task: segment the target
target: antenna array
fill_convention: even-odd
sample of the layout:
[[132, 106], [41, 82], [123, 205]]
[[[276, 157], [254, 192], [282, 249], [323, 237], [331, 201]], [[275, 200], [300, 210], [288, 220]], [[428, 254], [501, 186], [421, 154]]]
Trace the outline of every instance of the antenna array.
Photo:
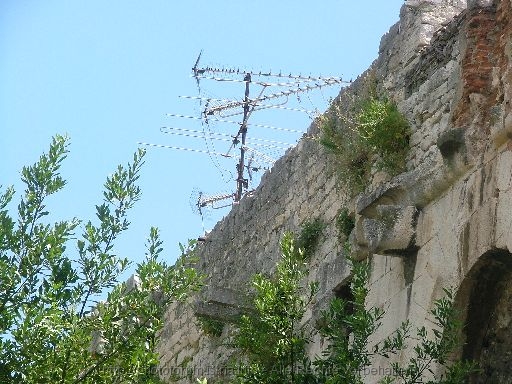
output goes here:
[[[202, 112], [202, 117], [206, 123], [210, 116], [219, 116], [225, 118], [229, 116], [243, 115], [238, 131], [233, 137], [230, 149], [240, 143], [240, 154], [239, 161], [236, 167], [237, 173], [237, 186], [234, 198], [236, 203], [243, 197], [243, 191], [248, 189], [248, 180], [245, 176], [245, 171], [251, 168], [245, 165], [245, 153], [249, 151], [254, 155], [259, 157], [264, 161], [272, 163], [272, 159], [258, 151], [247, 146], [246, 142], [248, 129], [248, 121], [253, 111], [281, 106], [286, 103], [289, 96], [307, 92], [337, 84], [347, 83], [342, 78], [334, 77], [317, 77], [267, 72], [254, 72], [230, 68], [199, 67], [199, 63], [201, 55], [200, 53], [192, 69], [193, 75], [199, 85], [200, 80], [231, 81], [245, 83], [245, 91], [243, 100], [230, 100], [206, 99], [206, 105]], [[250, 85], [255, 85], [261, 87], [257, 97], [250, 98]], [[274, 78], [291, 80], [283, 82], [273, 82], [257, 80], [262, 78]], [[265, 90], [277, 87], [282, 89], [266, 95]], [[243, 76], [243, 80], [230, 78], [233, 75]], [[274, 104], [267, 102], [280, 99], [281, 103]]]
[[[282, 141], [257, 138], [252, 138], [249, 146], [248, 137], [249, 127], [258, 127], [290, 132], [303, 132], [264, 124], [249, 123], [249, 119], [254, 112], [267, 109], [280, 109], [305, 112], [311, 115], [314, 111], [286, 106], [290, 96], [295, 96], [335, 85], [343, 85], [351, 83], [339, 77], [308, 76], [268, 72], [256, 72], [234, 68], [201, 67], [199, 63], [202, 55], [201, 51], [192, 69], [192, 76], [196, 80], [200, 96], [180, 96], [180, 98], [198, 100], [202, 109], [199, 117], [180, 114], [166, 114], [170, 117], [197, 120], [207, 127], [211, 122], [238, 125], [238, 129], [231, 134], [209, 131], [210, 132], [174, 127], [161, 127], [161, 133], [205, 139], [210, 141], [231, 142], [228, 150], [224, 152], [205, 151], [180, 147], [141, 143], [146, 145], [197, 152], [205, 152], [227, 158], [236, 158], [236, 188], [234, 192], [207, 196], [202, 192], [197, 192], [190, 198], [195, 211], [202, 215], [204, 208], [216, 209], [238, 203], [249, 190], [249, 182], [252, 178], [253, 172], [263, 169], [269, 169], [276, 161], [264, 151], [271, 149], [283, 150], [292, 146]], [[245, 86], [242, 99], [225, 99], [202, 97], [200, 85], [201, 81], [240, 83]], [[227, 118], [240, 115], [242, 120], [238, 121]], [[231, 153], [237, 146], [239, 150], [238, 157]], [[255, 89], [256, 96], [252, 96]], [[225, 200], [232, 200], [228, 204]]]

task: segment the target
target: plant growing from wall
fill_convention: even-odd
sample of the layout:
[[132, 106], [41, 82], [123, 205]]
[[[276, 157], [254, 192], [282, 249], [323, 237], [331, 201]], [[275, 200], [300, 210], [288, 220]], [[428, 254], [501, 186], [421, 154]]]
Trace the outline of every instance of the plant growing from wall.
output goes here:
[[333, 154], [333, 164], [338, 174], [340, 183], [346, 186], [353, 195], [362, 191], [367, 184], [371, 173], [371, 152], [358, 137], [352, 127], [352, 120], [348, 118], [344, 119], [341, 110], [341, 106], [337, 104], [332, 104], [327, 112], [319, 118], [321, 133], [319, 141], [329, 152]]
[[405, 168], [405, 159], [408, 148], [410, 132], [409, 125], [404, 116], [399, 112], [395, 103], [385, 98], [380, 99], [375, 97], [371, 97], [364, 100], [360, 111], [357, 117], [357, 122], [356, 127], [358, 135], [364, 144], [369, 148], [371, 152], [378, 155], [377, 164], [378, 167], [387, 171], [392, 174], [396, 174]]
[[[408, 362], [403, 365], [396, 362], [391, 364], [394, 375], [386, 377], [382, 382], [387, 384], [396, 383], [404, 384], [427, 383], [439, 383], [448, 384], [465, 383], [470, 374], [477, 371], [478, 365], [472, 361], [451, 360], [452, 353], [461, 345], [460, 332], [463, 326], [458, 317], [458, 312], [454, 306], [454, 294], [452, 289], [444, 289], [445, 296], [437, 300], [431, 313], [434, 319], [434, 326], [431, 333], [423, 326], [416, 329], [416, 336], [412, 338], [419, 341], [413, 348], [414, 354]], [[441, 373], [435, 374], [432, 369], [435, 365], [442, 366]], [[411, 339], [409, 329], [403, 335], [404, 340]]]
[[336, 227], [338, 231], [338, 235], [340, 239], [347, 240], [350, 234], [355, 226], [355, 221], [353, 217], [351, 217], [349, 212], [347, 208], [341, 208], [336, 217]]
[[[323, 352], [323, 358], [315, 361], [317, 383], [343, 383], [358, 384], [363, 383], [366, 372], [371, 372], [370, 365], [373, 358], [377, 356], [388, 358], [399, 353], [413, 343], [414, 355], [404, 365], [391, 361], [388, 368], [381, 371], [390, 373], [380, 380], [381, 383], [410, 384], [428, 383], [433, 384], [464, 383], [467, 378], [475, 369], [475, 364], [459, 360], [453, 361], [449, 359], [460, 344], [459, 334], [462, 326], [453, 303], [454, 298], [452, 289], [444, 289], [445, 296], [435, 302], [432, 313], [434, 320], [434, 328], [430, 334], [424, 326], [416, 329], [416, 336], [411, 336], [411, 325], [407, 320], [389, 337], [374, 345], [369, 342], [371, 335], [377, 331], [385, 314], [381, 308], [366, 308], [365, 303], [368, 292], [368, 285], [370, 270], [369, 265], [366, 261], [360, 262], [352, 261], [352, 274], [351, 289], [353, 300], [349, 301], [337, 297], [332, 301], [328, 310], [324, 312], [324, 326], [318, 331], [328, 340], [327, 347]], [[437, 367], [441, 367], [438, 374], [433, 370]]]
[[354, 194], [363, 190], [368, 183], [373, 165], [393, 175], [400, 173], [405, 169], [405, 160], [409, 145], [410, 128], [406, 119], [398, 110], [396, 104], [384, 95], [378, 93], [374, 78], [370, 75], [364, 82], [361, 93], [357, 95], [350, 95], [350, 89], [346, 91], [344, 98], [336, 100], [325, 114], [319, 118], [320, 134], [320, 143], [334, 155], [334, 162], [342, 182], [348, 186], [350, 191]]
[[305, 347], [310, 340], [311, 332], [307, 325], [300, 323], [310, 301], [318, 290], [316, 284], [312, 284], [305, 290], [300, 282], [308, 273], [304, 252], [296, 246], [293, 233], [286, 233], [281, 240], [282, 257], [273, 276], [266, 276], [259, 274], [253, 278], [252, 285], [255, 291], [254, 303], [255, 315], [244, 315], [237, 326], [238, 330], [233, 340], [233, 346], [242, 352], [243, 359], [238, 361], [237, 374], [234, 383], [266, 383], [270, 384], [293, 383], [303, 383], [311, 381], [310, 361], [306, 354]]
[[210, 336], [215, 337], [220, 337], [223, 331], [225, 323], [223, 321], [206, 316], [196, 315], [197, 321], [198, 319], [199, 326], [204, 333]]
[[309, 220], [302, 224], [301, 229], [295, 240], [295, 247], [302, 250], [304, 260], [309, 260], [317, 247], [319, 243], [322, 232], [325, 228], [325, 225], [320, 218], [315, 218], [317, 219]]
[[322, 353], [322, 357], [313, 362], [316, 368], [317, 383], [345, 383], [358, 384], [363, 382], [364, 374], [364, 369], [370, 365], [373, 354], [369, 348], [369, 338], [378, 328], [384, 313], [380, 308], [365, 309], [365, 302], [368, 291], [368, 281], [370, 270], [368, 263], [364, 262], [352, 262], [352, 270], [351, 291], [353, 300], [349, 301], [342, 298], [335, 298], [331, 302], [328, 310], [323, 313], [324, 317], [323, 325], [318, 332], [327, 340], [327, 346]]
[[[302, 252], [296, 250], [291, 233], [283, 237], [281, 247], [283, 256], [273, 277], [255, 276], [253, 284], [256, 291], [255, 302], [255, 314], [242, 317], [233, 346], [242, 352], [244, 357], [239, 363], [235, 383], [278, 383], [359, 384], [363, 383], [372, 361], [377, 355], [388, 359], [397, 355], [411, 343], [415, 355], [403, 365], [391, 361], [387, 370], [390, 374], [381, 378], [382, 383], [410, 384], [429, 383], [462, 383], [474, 369], [474, 364], [462, 361], [450, 361], [450, 356], [460, 343], [458, 337], [462, 324], [457, 320], [452, 291], [446, 290], [445, 297], [435, 302], [432, 314], [435, 320], [434, 329], [430, 334], [425, 327], [417, 328], [415, 337], [411, 336], [411, 325], [406, 321], [389, 337], [376, 344], [370, 342], [371, 337], [379, 328], [385, 313], [381, 308], [365, 308], [369, 287], [370, 266], [368, 261], [352, 262], [351, 299], [336, 298], [332, 301], [328, 310], [323, 313], [324, 317], [319, 331], [326, 341], [322, 356], [311, 362], [304, 349], [314, 333], [313, 329], [307, 329], [302, 321], [306, 308], [316, 291], [314, 283], [306, 291], [300, 282], [308, 274]], [[436, 366], [441, 366], [440, 375], [433, 374]]]

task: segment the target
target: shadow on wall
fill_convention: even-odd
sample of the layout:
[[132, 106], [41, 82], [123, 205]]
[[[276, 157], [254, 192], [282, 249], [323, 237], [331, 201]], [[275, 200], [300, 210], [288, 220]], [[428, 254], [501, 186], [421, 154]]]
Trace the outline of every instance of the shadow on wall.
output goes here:
[[470, 359], [479, 363], [481, 370], [471, 378], [470, 383], [508, 383], [512, 382], [512, 323], [512, 254], [506, 250], [494, 249], [483, 254], [466, 276], [459, 289], [456, 300], [465, 321], [464, 336], [465, 343], [461, 352], [463, 359]]

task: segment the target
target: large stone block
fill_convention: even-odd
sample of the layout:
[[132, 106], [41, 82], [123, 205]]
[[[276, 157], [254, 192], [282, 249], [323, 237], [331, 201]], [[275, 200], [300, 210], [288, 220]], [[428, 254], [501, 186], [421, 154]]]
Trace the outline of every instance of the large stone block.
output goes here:
[[237, 320], [241, 315], [250, 311], [250, 302], [246, 293], [243, 291], [231, 289], [224, 286], [210, 286], [204, 296], [198, 298], [194, 305], [194, 311], [195, 315], [219, 320], [228, 322]]
[[489, 7], [493, 6], [494, 0], [467, 0], [467, 7], [468, 9], [479, 8]]
[[359, 248], [367, 249], [371, 253], [404, 255], [414, 251], [416, 247], [415, 239], [416, 237], [416, 225], [419, 212], [416, 207], [412, 206], [403, 207], [392, 205], [381, 205], [376, 208], [377, 214], [372, 218], [362, 218], [357, 224], [355, 233], [357, 237], [355, 239]]
[[414, 251], [416, 247], [416, 228], [419, 211], [416, 207], [412, 206], [403, 207], [391, 206], [379, 206], [380, 213], [381, 231], [378, 242], [375, 246], [375, 253], [403, 255]]

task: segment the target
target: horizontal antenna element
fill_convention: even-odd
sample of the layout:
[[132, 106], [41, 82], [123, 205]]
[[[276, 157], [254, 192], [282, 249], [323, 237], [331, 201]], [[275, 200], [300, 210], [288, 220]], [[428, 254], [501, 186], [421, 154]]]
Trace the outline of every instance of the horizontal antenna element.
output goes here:
[[185, 151], [191, 152], [208, 154], [213, 155], [218, 155], [224, 157], [231, 158], [232, 156], [223, 153], [213, 152], [205, 150], [200, 150], [191, 148], [172, 146], [159, 144], [147, 143], [143, 142], [139, 142], [136, 144], [146, 146], [159, 148], [170, 149]]
[[[231, 141], [235, 138], [233, 136], [217, 132], [212, 132], [208, 135], [203, 131], [194, 130], [182, 128], [168, 127], [161, 127], [160, 132], [168, 134], [180, 135], [198, 138], [209, 139], [224, 141]], [[258, 144], [261, 146], [286, 149], [293, 145], [288, 143], [266, 139], [258, 138], [253, 138], [254, 141], [267, 143], [269, 144]], [[286, 146], [284, 147], [274, 146], [273, 144], [280, 144]], [[192, 135], [192, 133], [196, 134], [198, 135]], [[231, 139], [226, 139], [229, 137]]]
[[[278, 127], [270, 125], [258, 124], [252, 123], [248, 123], [245, 125], [249, 126], [265, 128], [281, 131], [289, 132], [294, 133], [300, 133], [301, 135], [304, 131], [285, 128]], [[198, 120], [203, 121], [204, 119], [199, 117], [167, 113], [166, 116], [172, 117], [192, 119], [193, 120]], [[241, 123], [237, 121], [212, 118], [211, 118], [207, 122], [216, 122], [241, 125]]]

